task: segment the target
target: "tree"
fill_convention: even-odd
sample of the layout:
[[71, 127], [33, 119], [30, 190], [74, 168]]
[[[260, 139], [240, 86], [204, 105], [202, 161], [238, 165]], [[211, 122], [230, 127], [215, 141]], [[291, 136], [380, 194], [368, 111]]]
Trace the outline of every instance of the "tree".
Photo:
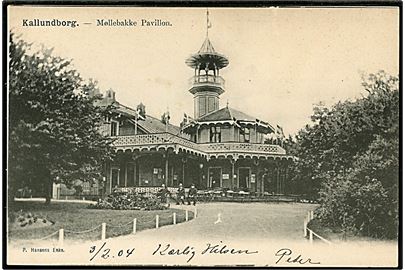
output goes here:
[[113, 151], [110, 139], [100, 134], [99, 128], [105, 116], [111, 108], [96, 106], [95, 102], [100, 99], [99, 95], [92, 95], [96, 90], [96, 84], [92, 81], [84, 81], [76, 70], [72, 68], [71, 61], [52, 55], [52, 50], [43, 48], [39, 51], [32, 52], [31, 45], [11, 33], [9, 48], [9, 176], [9, 197], [13, 198], [15, 190], [23, 186], [30, 185], [34, 188], [42, 191], [48, 204], [52, 195], [52, 183], [58, 178], [60, 182], [71, 186], [74, 180], [79, 179], [89, 181], [100, 176], [102, 163], [112, 157]]
[[398, 78], [381, 71], [363, 78], [363, 86], [367, 94], [361, 98], [353, 101], [339, 102], [330, 109], [323, 107], [315, 108], [312, 118], [312, 125], [307, 125], [296, 137], [297, 143], [290, 149], [299, 159], [295, 165], [294, 180], [312, 190], [312, 194], [319, 196], [321, 206], [318, 212], [319, 218], [326, 224], [340, 227], [344, 230], [376, 237], [395, 237], [397, 233], [398, 215], [399, 148], [399, 101]]

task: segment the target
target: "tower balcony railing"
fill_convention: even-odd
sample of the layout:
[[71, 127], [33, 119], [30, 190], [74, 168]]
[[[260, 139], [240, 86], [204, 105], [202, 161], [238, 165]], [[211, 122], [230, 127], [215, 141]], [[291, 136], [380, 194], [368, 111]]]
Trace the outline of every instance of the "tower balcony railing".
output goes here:
[[168, 144], [176, 144], [183, 147], [206, 154], [229, 153], [245, 153], [268, 154], [285, 155], [286, 151], [281, 146], [277, 145], [254, 143], [231, 142], [213, 143], [196, 143], [182, 137], [167, 133], [157, 133], [153, 134], [133, 135], [119, 136], [115, 136], [114, 146], [118, 148], [134, 148], [149, 145], [158, 146]]
[[191, 88], [201, 86], [211, 86], [215, 87], [224, 88], [225, 81], [221, 76], [207, 75], [203, 74], [205, 75], [200, 75], [194, 76], [189, 79], [189, 87]]

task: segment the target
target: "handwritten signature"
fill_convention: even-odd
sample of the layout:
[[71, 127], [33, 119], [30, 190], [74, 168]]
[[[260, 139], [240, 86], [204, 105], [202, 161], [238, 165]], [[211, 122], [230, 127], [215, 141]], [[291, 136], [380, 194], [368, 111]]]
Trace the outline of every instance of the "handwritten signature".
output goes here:
[[[170, 243], [165, 245], [159, 244], [155, 250], [151, 255], [157, 255], [164, 256], [169, 255], [184, 256], [188, 256], [187, 264], [195, 257], [196, 253], [196, 249], [192, 246], [188, 246], [181, 248], [173, 248]], [[215, 244], [207, 243], [206, 248], [202, 250], [199, 254], [203, 255], [210, 254], [222, 255], [226, 254], [237, 255], [247, 254], [248, 255], [258, 253], [258, 251], [251, 251], [247, 249], [237, 249], [229, 247], [221, 242], [220, 240], [219, 244]]]
[[[179, 248], [173, 246], [169, 243], [165, 244], [159, 244], [152, 253], [153, 256], [183, 256], [187, 258], [187, 263], [191, 261], [196, 255], [246, 255], [257, 254], [258, 250], [240, 249], [229, 247], [221, 241], [217, 244], [207, 243], [205, 248], [197, 251], [195, 247], [189, 245]], [[90, 247], [89, 252], [91, 261], [97, 258], [105, 259], [123, 258], [127, 258], [133, 255], [135, 251], [133, 247], [126, 249], [113, 250], [107, 246], [107, 242], [105, 242], [100, 246], [94, 245]], [[282, 263], [301, 264], [299, 265], [308, 264], [320, 264], [320, 262], [315, 262], [310, 258], [303, 258], [301, 254], [297, 254], [288, 248], [282, 248], [275, 252], [277, 259], [276, 264]]]
[[320, 262], [314, 262], [309, 258], [305, 259], [300, 256], [302, 256], [301, 254], [295, 255], [291, 249], [287, 248], [281, 248], [283, 249], [279, 249], [275, 254], [275, 256], [279, 257], [275, 264], [277, 264], [280, 262], [304, 264], [320, 264]]

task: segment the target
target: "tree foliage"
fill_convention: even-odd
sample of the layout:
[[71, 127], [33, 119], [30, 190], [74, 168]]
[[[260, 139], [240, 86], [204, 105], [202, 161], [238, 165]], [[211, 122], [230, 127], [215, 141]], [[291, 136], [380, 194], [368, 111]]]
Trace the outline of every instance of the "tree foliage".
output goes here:
[[35, 189], [44, 191], [49, 200], [52, 181], [57, 179], [69, 186], [75, 179], [90, 180], [99, 177], [103, 162], [112, 156], [111, 139], [102, 136], [99, 131], [99, 127], [110, 108], [104, 108], [94, 105], [100, 96], [93, 96], [96, 86], [95, 82], [83, 80], [78, 72], [72, 68], [71, 61], [52, 55], [52, 50], [44, 49], [32, 52], [31, 46], [11, 33], [9, 48], [9, 186], [11, 194], [18, 188], [30, 185]]
[[381, 237], [392, 238], [397, 236], [398, 214], [399, 149], [399, 101], [398, 78], [381, 71], [363, 78], [363, 86], [366, 92], [365, 96], [354, 101], [339, 102], [331, 108], [319, 107], [315, 108], [312, 118], [312, 125], [308, 125], [300, 131], [296, 138], [296, 142], [290, 148], [292, 153], [299, 158], [294, 167], [294, 173], [293, 185], [307, 193], [318, 196], [321, 206], [318, 213], [319, 217], [325, 224], [340, 227], [345, 231], [349, 231], [375, 237]]

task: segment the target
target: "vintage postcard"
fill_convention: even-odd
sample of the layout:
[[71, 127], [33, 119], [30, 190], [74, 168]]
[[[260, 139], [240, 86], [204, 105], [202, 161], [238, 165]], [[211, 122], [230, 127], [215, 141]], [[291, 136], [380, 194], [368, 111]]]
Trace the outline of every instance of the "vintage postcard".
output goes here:
[[47, 5], [7, 3], [6, 10], [7, 89], [7, 138], [6, 226], [4, 233], [6, 244], [6, 267], [21, 266], [157, 266], [356, 267], [400, 267], [400, 169], [399, 159], [400, 147], [400, 4], [393, 2], [380, 6], [345, 6], [181, 7]]

